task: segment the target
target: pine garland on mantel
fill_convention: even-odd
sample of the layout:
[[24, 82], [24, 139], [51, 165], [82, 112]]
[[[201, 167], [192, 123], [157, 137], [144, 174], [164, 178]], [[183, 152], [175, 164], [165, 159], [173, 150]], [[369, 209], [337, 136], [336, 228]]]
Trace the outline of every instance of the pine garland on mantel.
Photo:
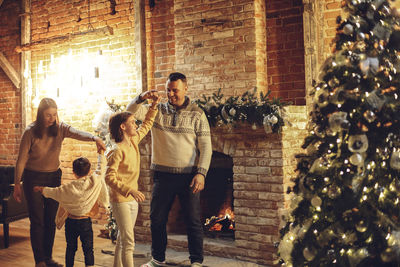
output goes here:
[[219, 127], [225, 124], [229, 124], [236, 127], [241, 123], [249, 123], [253, 130], [260, 126], [264, 127], [266, 133], [276, 132], [280, 132], [285, 123], [290, 124], [286, 119], [283, 107], [292, 104], [289, 102], [284, 102], [277, 98], [270, 99], [269, 96], [271, 92], [270, 90], [265, 94], [261, 91], [258, 99], [256, 88], [246, 92], [240, 96], [232, 96], [225, 100], [220, 88], [217, 93], [213, 93], [212, 96], [203, 95], [201, 99], [195, 100], [195, 103], [204, 110], [210, 125], [210, 127]]

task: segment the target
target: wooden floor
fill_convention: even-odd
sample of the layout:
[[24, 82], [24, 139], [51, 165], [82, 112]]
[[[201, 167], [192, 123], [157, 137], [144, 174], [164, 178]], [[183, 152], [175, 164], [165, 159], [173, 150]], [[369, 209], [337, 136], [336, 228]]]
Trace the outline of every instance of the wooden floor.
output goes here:
[[[10, 246], [6, 249], [4, 248], [3, 235], [3, 230], [1, 225], [0, 228], [1, 230], [0, 235], [0, 267], [29, 267], [35, 265], [32, 250], [30, 245], [29, 230], [29, 222], [28, 218], [23, 220], [17, 221], [10, 224]], [[109, 239], [98, 237], [103, 226], [93, 224], [94, 238], [95, 266], [106, 266], [108, 267], [112, 266], [113, 259], [113, 255], [103, 253], [102, 250], [106, 252], [114, 252], [114, 246]], [[60, 263], [64, 264], [65, 260], [64, 259], [66, 245], [64, 233], [64, 228], [61, 230], [57, 230], [53, 252], [53, 258]], [[82, 249], [79, 246], [75, 259], [75, 267], [85, 267]], [[135, 260], [135, 266], [139, 266], [150, 259], [150, 255], [138, 255]]]

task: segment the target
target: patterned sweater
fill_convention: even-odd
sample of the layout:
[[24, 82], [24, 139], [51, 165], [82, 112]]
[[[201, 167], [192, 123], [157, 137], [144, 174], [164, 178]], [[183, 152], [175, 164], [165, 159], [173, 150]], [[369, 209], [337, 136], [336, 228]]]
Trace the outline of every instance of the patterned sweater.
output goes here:
[[[186, 98], [184, 106], [178, 110], [169, 103], [162, 103], [158, 104], [158, 113], [155, 119], [152, 131], [152, 149], [151, 170], [173, 173], [199, 173], [206, 176], [210, 164], [212, 151], [210, 132], [208, 121], [203, 111], [195, 104], [190, 102], [189, 98]], [[128, 105], [127, 110], [135, 114], [135, 115], [140, 120], [150, 107], [141, 103], [138, 96]]]

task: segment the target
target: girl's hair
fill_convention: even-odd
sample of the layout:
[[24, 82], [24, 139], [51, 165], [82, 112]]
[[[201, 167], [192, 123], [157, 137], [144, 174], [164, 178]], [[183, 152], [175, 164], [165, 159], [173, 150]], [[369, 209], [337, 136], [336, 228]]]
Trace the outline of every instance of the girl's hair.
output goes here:
[[79, 157], [73, 161], [73, 171], [78, 177], [82, 177], [87, 175], [89, 173], [91, 166], [90, 162], [87, 158], [83, 157]]
[[[33, 133], [36, 138], [42, 138], [44, 131], [45, 128], [44, 123], [45, 120], [44, 115], [44, 111], [48, 109], [49, 108], [53, 108], [57, 109], [58, 108], [56, 103], [53, 99], [49, 98], [43, 98], [40, 102], [38, 107], [36, 120], [32, 128], [33, 128]], [[58, 126], [57, 126], [59, 119], [57, 113], [57, 117], [56, 120], [52, 126], [48, 127], [48, 132], [49, 136], [57, 136], [58, 132]]]
[[130, 116], [134, 115], [130, 112], [124, 111], [126, 112], [123, 112], [117, 113], [112, 116], [111, 117], [109, 121], [109, 129], [112, 139], [113, 139], [118, 143], [122, 141], [123, 139], [123, 133], [121, 128], [121, 124], [127, 121]]

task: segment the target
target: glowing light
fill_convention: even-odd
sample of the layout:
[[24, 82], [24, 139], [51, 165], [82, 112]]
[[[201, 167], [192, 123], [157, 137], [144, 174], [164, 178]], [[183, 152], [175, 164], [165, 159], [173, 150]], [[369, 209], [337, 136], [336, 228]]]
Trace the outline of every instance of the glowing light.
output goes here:
[[390, 237], [391, 235], [389, 232], [386, 237], [385, 237], [387, 241]]
[[348, 164], [349, 162], [348, 158], [347, 160], [346, 158], [344, 161], [345, 164]]
[[367, 196], [365, 194], [362, 198], [363, 201], [367, 200]]

